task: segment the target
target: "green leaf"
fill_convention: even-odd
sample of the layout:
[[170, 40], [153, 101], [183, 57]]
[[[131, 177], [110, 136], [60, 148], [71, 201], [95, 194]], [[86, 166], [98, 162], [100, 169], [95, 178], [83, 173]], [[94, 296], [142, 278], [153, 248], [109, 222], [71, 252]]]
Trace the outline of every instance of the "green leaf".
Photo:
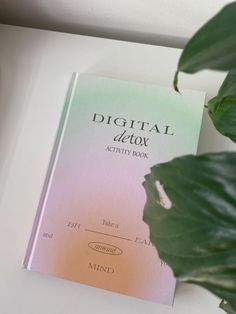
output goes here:
[[220, 88], [217, 96], [218, 96], [220, 103], [225, 97], [232, 96], [236, 96], [236, 74], [229, 72]]
[[228, 137], [233, 141], [236, 142], [236, 74], [229, 73], [223, 83], [219, 91], [217, 96], [212, 99], [208, 102], [208, 111], [214, 125], [219, 132]]
[[160, 256], [173, 270], [177, 280], [197, 284], [204, 287], [231, 304], [232, 308], [236, 310], [236, 152], [227, 153], [209, 154], [198, 156], [191, 155], [177, 158], [170, 162], [157, 165], [151, 168], [151, 173], [145, 177], [144, 185], [147, 196], [144, 212], [144, 220], [150, 227], [150, 239], [157, 249]]
[[236, 310], [234, 309], [233, 308], [229, 303], [224, 301], [223, 299], [222, 302], [220, 304], [220, 308], [224, 310], [224, 312], [225, 310], [227, 314], [236, 314]]
[[200, 70], [205, 69], [221, 70], [228, 71], [236, 68], [236, 1], [224, 7], [217, 15], [216, 15], [205, 24], [190, 40], [184, 50], [180, 58], [177, 70], [189, 73], [194, 73]]
[[180, 71], [188, 73], [194, 73], [204, 69], [231, 71], [236, 69], [236, 2], [233, 2], [225, 7], [202, 27], [190, 40], [183, 51], [179, 61], [174, 83], [175, 89], [178, 89], [177, 85], [178, 79], [178, 74]]

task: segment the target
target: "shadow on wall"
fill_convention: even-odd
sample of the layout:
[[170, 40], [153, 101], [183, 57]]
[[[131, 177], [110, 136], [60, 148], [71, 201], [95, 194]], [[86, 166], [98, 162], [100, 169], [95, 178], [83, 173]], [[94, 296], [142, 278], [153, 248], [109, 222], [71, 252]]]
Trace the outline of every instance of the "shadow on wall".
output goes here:
[[99, 37], [147, 44], [164, 46], [168, 47], [183, 48], [187, 41], [187, 38], [178, 37], [151, 33], [139, 32], [132, 30], [122, 30], [117, 28], [94, 26], [83, 24], [66, 22], [61, 19], [51, 15], [40, 3], [30, 0], [26, 0], [23, 2], [14, 3], [14, 1], [10, 4], [1, 4], [0, 19], [0, 23], [21, 26], [31, 27], [41, 29], [63, 32], [83, 35]]

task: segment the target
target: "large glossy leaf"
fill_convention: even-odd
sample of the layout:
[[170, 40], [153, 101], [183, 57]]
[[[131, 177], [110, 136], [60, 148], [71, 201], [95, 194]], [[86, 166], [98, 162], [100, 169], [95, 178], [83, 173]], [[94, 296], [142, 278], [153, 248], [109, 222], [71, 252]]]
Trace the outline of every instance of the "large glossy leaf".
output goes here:
[[178, 280], [197, 284], [208, 289], [218, 296], [229, 302], [232, 308], [236, 310], [236, 153], [228, 153], [208, 154], [200, 156], [186, 156], [177, 158], [170, 162], [154, 166], [145, 178], [144, 186], [147, 194], [147, 199], [144, 212], [144, 221], [150, 226], [150, 239], [156, 247], [161, 258], [169, 264]]
[[236, 74], [229, 73], [227, 76], [220, 89], [217, 96], [210, 100], [208, 104], [208, 111], [211, 118], [217, 130], [224, 135], [228, 137], [233, 141], [236, 142]]
[[178, 90], [177, 84], [178, 78], [178, 72], [180, 71], [188, 73], [194, 73], [203, 69], [231, 71], [236, 69], [236, 2], [233, 2], [225, 7], [202, 27], [190, 40], [183, 51], [179, 61], [174, 83], [175, 89]]

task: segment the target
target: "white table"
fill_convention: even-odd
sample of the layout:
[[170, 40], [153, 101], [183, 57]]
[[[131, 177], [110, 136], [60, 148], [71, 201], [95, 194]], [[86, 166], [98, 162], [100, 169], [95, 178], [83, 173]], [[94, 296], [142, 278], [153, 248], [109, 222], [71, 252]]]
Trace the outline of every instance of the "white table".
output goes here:
[[[143, 313], [214, 314], [223, 312], [217, 308], [218, 300], [208, 292], [195, 286], [182, 284], [178, 286], [175, 303], [173, 308], [144, 301], [97, 289], [76, 283], [23, 270], [21, 266], [40, 194], [65, 95], [72, 72], [77, 71], [98, 74], [111, 77], [155, 83], [167, 86], [171, 84], [180, 51], [176, 49], [82, 36], [0, 25], [0, 192], [0, 314], [40, 314], [44, 313], [51, 314], [98, 313], [109, 314], [132, 313], [139, 314]], [[207, 91], [207, 98], [214, 96], [225, 74], [205, 72], [192, 76], [180, 75], [180, 87], [203, 90]], [[199, 152], [204, 152], [235, 149], [235, 145], [216, 132], [205, 111], [199, 147]]]

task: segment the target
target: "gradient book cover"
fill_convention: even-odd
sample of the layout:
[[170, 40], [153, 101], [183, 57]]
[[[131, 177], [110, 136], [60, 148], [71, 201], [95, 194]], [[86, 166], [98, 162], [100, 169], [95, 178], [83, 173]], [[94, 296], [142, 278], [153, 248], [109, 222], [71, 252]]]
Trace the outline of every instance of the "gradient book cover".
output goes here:
[[142, 185], [145, 175], [149, 173], [151, 166], [158, 163], [168, 161], [177, 156], [196, 152], [201, 124], [205, 94], [198, 91], [184, 90], [181, 95], [169, 88], [84, 74], [75, 74], [69, 89], [48, 169], [24, 263], [25, 268], [104, 289], [168, 305], [173, 303], [175, 280], [171, 270], [159, 257], [149, 238], [149, 229], [142, 219], [146, 195]]

